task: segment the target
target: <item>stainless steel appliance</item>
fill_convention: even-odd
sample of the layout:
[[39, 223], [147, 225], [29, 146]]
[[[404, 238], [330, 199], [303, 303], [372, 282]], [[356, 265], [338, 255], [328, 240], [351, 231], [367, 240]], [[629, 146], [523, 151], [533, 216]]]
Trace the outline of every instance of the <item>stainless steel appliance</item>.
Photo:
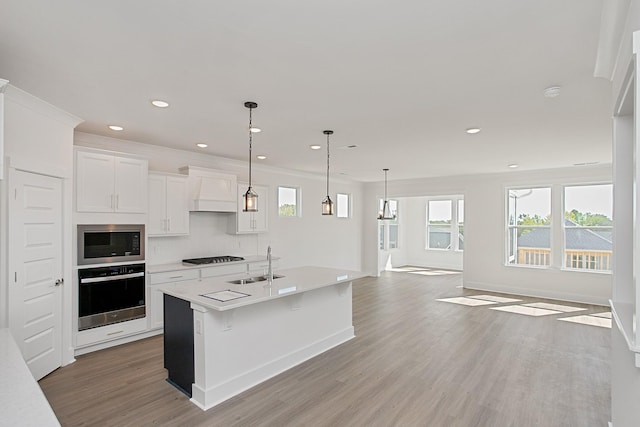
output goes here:
[[80, 265], [121, 262], [126, 261], [139, 261], [145, 259], [145, 226], [142, 224], [130, 224], [126, 225], [119, 224], [115, 225], [77, 225], [78, 239], [78, 257], [77, 264]]
[[206, 257], [200, 258], [186, 259], [182, 260], [183, 263], [197, 265], [216, 263], [221, 263], [238, 261], [242, 261], [245, 259], [242, 257], [224, 255], [226, 256], [222, 256]]
[[78, 331], [96, 327], [144, 317], [146, 313], [145, 304], [145, 263], [136, 264], [78, 269], [79, 283], [79, 320]]

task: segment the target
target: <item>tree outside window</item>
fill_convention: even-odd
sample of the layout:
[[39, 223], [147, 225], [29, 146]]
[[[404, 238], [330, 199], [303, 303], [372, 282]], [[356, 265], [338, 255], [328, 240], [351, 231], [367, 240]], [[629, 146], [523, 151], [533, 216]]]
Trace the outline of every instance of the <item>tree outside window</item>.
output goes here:
[[507, 220], [508, 224], [508, 263], [512, 265], [549, 266], [551, 261], [551, 187], [538, 188], [514, 189], [507, 190], [508, 204]]
[[611, 271], [613, 220], [612, 210], [613, 202], [612, 195], [613, 189], [611, 184], [566, 186], [564, 192], [564, 267], [573, 269]]

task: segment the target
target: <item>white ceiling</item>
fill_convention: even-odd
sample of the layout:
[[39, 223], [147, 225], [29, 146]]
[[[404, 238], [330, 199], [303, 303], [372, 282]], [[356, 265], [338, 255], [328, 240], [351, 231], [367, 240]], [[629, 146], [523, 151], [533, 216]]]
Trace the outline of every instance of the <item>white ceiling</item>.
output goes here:
[[[248, 110], [243, 105], [246, 100], [259, 103], [252, 119], [264, 131], [254, 136], [254, 154], [266, 154], [264, 164], [320, 173], [326, 171], [325, 128], [336, 131], [331, 138], [331, 170], [359, 181], [381, 181], [384, 167], [390, 168], [389, 179], [504, 172], [512, 162], [520, 165], [520, 170], [571, 166], [577, 163], [611, 163], [611, 83], [593, 75], [597, 52], [602, 0], [470, 0], [448, 1], [410, 0], [392, 2], [379, 0], [232, 0], [121, 0], [99, 1], [73, 0], [0, 0], [0, 78], [86, 121], [77, 128], [84, 132], [195, 151], [197, 142], [208, 142], [207, 153], [246, 161], [248, 154]], [[562, 86], [560, 97], [547, 99], [541, 94], [547, 86]], [[151, 107], [150, 100], [159, 98], [171, 102], [169, 109]], [[480, 134], [467, 135], [465, 128], [482, 127]], [[121, 124], [124, 132], [109, 131], [108, 124]], [[310, 151], [309, 144], [323, 144], [323, 151]], [[356, 149], [339, 148], [356, 144]]]

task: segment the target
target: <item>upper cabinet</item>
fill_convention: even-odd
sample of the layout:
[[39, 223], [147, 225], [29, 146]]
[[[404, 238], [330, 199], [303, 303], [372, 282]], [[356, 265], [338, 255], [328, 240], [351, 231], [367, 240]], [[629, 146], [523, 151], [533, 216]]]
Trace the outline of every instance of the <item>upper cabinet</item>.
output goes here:
[[236, 194], [237, 180], [236, 176], [231, 174], [205, 168], [190, 166], [180, 168], [180, 172], [188, 175], [189, 197], [189, 211], [235, 212], [237, 198]]
[[76, 211], [81, 212], [104, 212], [143, 213], [147, 212], [147, 186], [148, 162], [144, 159], [122, 156], [105, 152], [87, 151], [77, 150], [76, 155]]
[[189, 227], [188, 194], [187, 177], [182, 175], [167, 174], [150, 172], [148, 180], [149, 190], [149, 212], [147, 228], [148, 236], [184, 235], [189, 234]]
[[236, 234], [263, 233], [268, 231], [268, 204], [269, 187], [257, 185], [252, 185], [252, 189], [258, 196], [258, 212], [243, 212], [244, 202], [243, 196], [249, 185], [240, 183], [237, 187], [237, 209], [235, 217], [235, 221], [228, 221], [229, 233]]

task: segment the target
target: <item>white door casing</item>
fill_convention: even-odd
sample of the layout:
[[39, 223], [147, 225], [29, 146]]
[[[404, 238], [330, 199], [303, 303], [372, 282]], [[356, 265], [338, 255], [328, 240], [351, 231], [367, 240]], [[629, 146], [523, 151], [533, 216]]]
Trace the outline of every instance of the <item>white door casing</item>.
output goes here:
[[34, 378], [38, 380], [60, 366], [62, 361], [61, 325], [63, 272], [62, 247], [62, 179], [10, 169], [9, 174], [9, 257], [9, 280], [8, 287], [9, 309], [9, 325], [12, 333]]

